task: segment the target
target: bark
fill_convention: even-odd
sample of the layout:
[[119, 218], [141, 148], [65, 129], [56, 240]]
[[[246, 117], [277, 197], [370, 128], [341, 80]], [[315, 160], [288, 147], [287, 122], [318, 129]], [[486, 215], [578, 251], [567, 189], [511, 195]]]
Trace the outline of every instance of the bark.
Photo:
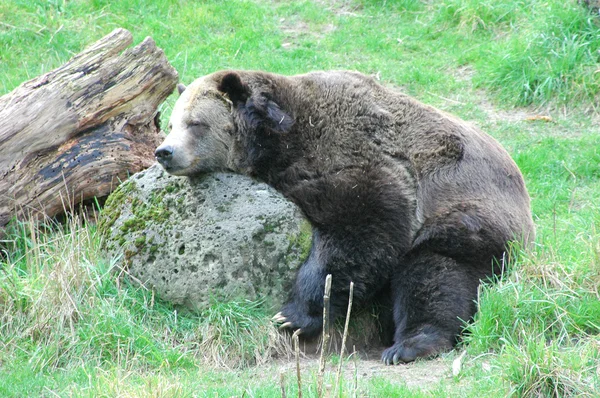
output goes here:
[[57, 69], [22, 84], [10, 93], [0, 97], [0, 228], [4, 227], [13, 216], [24, 217], [56, 216], [88, 199], [105, 197], [130, 175], [149, 167], [154, 161], [154, 150], [164, 137], [158, 125], [157, 108], [174, 89], [178, 79], [177, 73], [151, 38], [147, 38], [136, 47], [126, 48], [133, 42], [131, 33], [123, 29], [116, 29]]

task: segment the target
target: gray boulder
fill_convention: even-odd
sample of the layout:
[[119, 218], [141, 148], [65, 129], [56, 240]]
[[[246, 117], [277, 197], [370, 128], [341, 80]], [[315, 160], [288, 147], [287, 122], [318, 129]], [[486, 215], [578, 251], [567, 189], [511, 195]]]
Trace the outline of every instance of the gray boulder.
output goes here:
[[110, 256], [119, 256], [120, 264], [136, 279], [155, 290], [160, 297], [173, 303], [195, 309], [204, 309], [211, 300], [224, 300], [236, 298], [264, 299], [267, 306], [278, 307], [286, 299], [297, 269], [308, 253], [311, 236], [310, 226], [302, 217], [298, 209], [269, 186], [240, 175], [219, 173], [193, 179], [170, 176], [156, 164], [147, 170], [136, 174], [122, 184], [108, 199], [102, 212], [98, 226], [104, 238], [104, 246]]

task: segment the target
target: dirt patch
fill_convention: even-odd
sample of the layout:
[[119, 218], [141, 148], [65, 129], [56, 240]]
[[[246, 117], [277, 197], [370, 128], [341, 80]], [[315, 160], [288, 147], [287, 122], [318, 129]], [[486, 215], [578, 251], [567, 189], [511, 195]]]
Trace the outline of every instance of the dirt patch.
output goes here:
[[317, 26], [318, 29], [315, 29], [315, 26], [310, 26], [307, 22], [300, 20], [287, 18], [280, 18], [280, 28], [283, 33], [289, 38], [296, 38], [309, 35], [314, 37], [321, 38], [330, 33], [336, 30], [336, 26], [332, 24], [326, 24]]
[[454, 72], [454, 76], [457, 81], [466, 82], [471, 82], [473, 77], [475, 73], [475, 70], [469, 65], [462, 65], [457, 68]]
[[[344, 360], [342, 368], [343, 374], [348, 386], [353, 386], [357, 382], [359, 387], [368, 384], [373, 378], [382, 378], [394, 385], [405, 385], [410, 388], [425, 390], [437, 386], [441, 380], [452, 377], [452, 362], [457, 355], [455, 351], [427, 360], [420, 360], [407, 364], [402, 364], [391, 366], [385, 365], [381, 360], [381, 355], [386, 347], [380, 338], [384, 338], [368, 320], [367, 311], [358, 315], [354, 320], [354, 331], [349, 334], [345, 352], [343, 356]], [[278, 377], [282, 372], [287, 379], [291, 378], [296, 379], [296, 366], [295, 355], [290, 341], [287, 349], [278, 351], [285, 356], [275, 360], [256, 367], [256, 371], [260, 374], [268, 374], [279, 384]], [[321, 348], [321, 338], [316, 341], [300, 342], [300, 364], [302, 379], [308, 382], [314, 381], [318, 371]], [[342, 337], [341, 330], [332, 330], [325, 372], [325, 380], [335, 380], [338, 371]], [[352, 337], [360, 334], [356, 329], [362, 330], [360, 338]]]
[[304, 41], [308, 38], [313, 38], [317, 40], [320, 40], [330, 33], [336, 30], [336, 26], [332, 24], [314, 25], [316, 24], [311, 25], [305, 21], [295, 17], [290, 18], [280, 18], [280, 29], [284, 35], [284, 39], [282, 45], [285, 48], [293, 48], [298, 46], [298, 43]]
[[[332, 23], [320, 24], [312, 23], [302, 20], [299, 16], [296, 15], [285, 18], [280, 18], [279, 23], [280, 29], [285, 37], [281, 47], [288, 48], [296, 48], [299, 42], [311, 37], [317, 40], [320, 40], [337, 29], [337, 26]], [[363, 6], [359, 4], [353, 4], [349, 1], [331, 0], [322, 0], [316, 2], [324, 7], [324, 11], [329, 11], [338, 16], [356, 17], [365, 18], [370, 18], [359, 13]]]
[[[390, 382], [394, 384], [405, 384], [410, 388], [428, 389], [438, 384], [443, 378], [450, 377], [451, 373], [451, 366], [445, 361], [437, 357], [436, 359], [420, 361], [408, 364], [389, 366], [384, 365], [380, 360], [361, 360], [357, 362], [357, 373], [358, 377], [367, 380], [376, 377], [384, 377]], [[353, 370], [352, 366], [349, 370]]]
[[[343, 365], [343, 376], [350, 386], [357, 380], [359, 386], [364, 385], [373, 378], [384, 378], [387, 382], [397, 385], [406, 385], [408, 388], [426, 390], [438, 385], [440, 381], [452, 376], [451, 362], [442, 358], [437, 358], [429, 360], [422, 360], [408, 364], [403, 364], [392, 366], [386, 366], [379, 359], [380, 353], [374, 353], [366, 357], [364, 353], [359, 355], [360, 359], [355, 360], [349, 359]], [[283, 373], [284, 377], [296, 379], [296, 361], [292, 360], [280, 360], [268, 366], [269, 370], [266, 370], [264, 374], [278, 375]], [[302, 379], [310, 383], [318, 372], [318, 356], [301, 358], [300, 362], [301, 374]], [[338, 369], [338, 364], [328, 363], [325, 370], [327, 380], [335, 379]]]
[[346, 0], [318, 0], [317, 4], [323, 5], [326, 10], [330, 10], [335, 14], [339, 16], [364, 17], [360, 12], [363, 8], [362, 4]]
[[503, 110], [498, 108], [488, 100], [483, 92], [477, 94], [478, 100], [475, 104], [487, 115], [487, 119], [492, 122], [514, 122], [542, 120], [543, 117], [549, 117], [546, 111], [542, 110], [537, 111], [523, 108], [508, 110]]

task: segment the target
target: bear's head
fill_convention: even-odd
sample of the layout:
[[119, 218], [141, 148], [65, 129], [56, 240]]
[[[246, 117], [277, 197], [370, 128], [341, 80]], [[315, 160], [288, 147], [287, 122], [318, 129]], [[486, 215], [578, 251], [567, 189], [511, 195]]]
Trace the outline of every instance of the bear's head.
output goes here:
[[[272, 99], [270, 93], [260, 86], [256, 75], [251, 72], [222, 71], [197, 79], [188, 86], [178, 85], [179, 97], [174, 106], [168, 128], [170, 132], [155, 152], [156, 159], [168, 173], [180, 176], [189, 176], [216, 171], [239, 171], [247, 163], [249, 142], [256, 142], [256, 135], [279, 133], [289, 129], [293, 123], [292, 118], [282, 111]], [[254, 85], [254, 90], [246, 81]], [[253, 150], [254, 155], [260, 151]]]
[[195, 81], [187, 87], [178, 84], [179, 97], [174, 106], [168, 127], [169, 133], [164, 141], [155, 151], [156, 158], [166, 171], [174, 175], [193, 175], [205, 172], [229, 169], [229, 151], [233, 143], [233, 121], [231, 109], [231, 102], [219, 91], [211, 79], [202, 78]]

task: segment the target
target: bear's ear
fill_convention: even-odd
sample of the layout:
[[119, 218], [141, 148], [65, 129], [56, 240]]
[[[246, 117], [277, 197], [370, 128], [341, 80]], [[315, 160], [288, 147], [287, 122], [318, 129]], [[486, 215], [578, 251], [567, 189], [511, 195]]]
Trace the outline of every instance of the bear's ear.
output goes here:
[[180, 95], [185, 91], [186, 87], [184, 84], [180, 83], [177, 86], [178, 94]]
[[247, 84], [243, 82], [239, 74], [232, 72], [227, 72], [222, 78], [217, 87], [219, 91], [227, 95], [229, 99], [237, 108], [242, 119], [244, 119], [248, 126], [255, 129], [261, 126], [269, 128], [272, 131], [283, 133], [289, 131], [294, 122], [292, 117], [282, 110], [278, 104], [269, 98], [268, 94], [259, 92], [253, 92]]
[[228, 95], [229, 99], [235, 104], [242, 103], [246, 101], [250, 96], [250, 89], [248, 85], [242, 82], [241, 78], [236, 72], [230, 72], [223, 76], [223, 77], [217, 88], [220, 91]]

